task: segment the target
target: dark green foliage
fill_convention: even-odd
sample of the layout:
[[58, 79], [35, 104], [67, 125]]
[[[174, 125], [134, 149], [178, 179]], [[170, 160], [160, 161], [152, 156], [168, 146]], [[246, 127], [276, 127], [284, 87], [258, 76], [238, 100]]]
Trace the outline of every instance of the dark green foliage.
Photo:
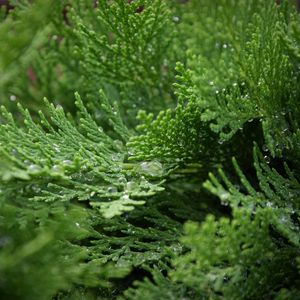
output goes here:
[[[59, 18], [63, 5], [63, 1], [38, 1], [31, 5], [26, 1], [16, 1], [16, 5], [15, 9], [11, 11], [2, 23], [0, 29], [1, 40], [0, 61], [0, 94], [1, 98], [0, 103], [7, 103], [14, 102], [22, 97], [29, 107], [35, 107], [37, 101], [40, 101], [42, 96], [38, 93], [37, 97], [33, 97], [37, 92], [30, 80], [30, 75], [32, 78], [32, 62], [36, 60], [40, 55], [38, 50], [46, 44], [52, 27], [51, 20], [55, 18]], [[43, 87], [44, 91], [47, 88]]]
[[86, 83], [86, 89], [91, 93], [95, 92], [95, 83], [98, 82], [110, 83], [123, 89], [141, 90], [146, 93], [149, 90], [150, 95], [147, 95], [152, 102], [156, 97], [153, 98], [153, 88], [157, 88], [157, 93], [162, 94], [169, 82], [168, 78], [171, 74], [166, 70], [162, 70], [166, 65], [169, 58], [170, 44], [175, 33], [173, 29], [174, 26], [164, 3], [160, 1], [134, 1], [128, 5], [125, 1], [119, 0], [112, 3], [103, 0], [98, 2], [96, 9], [91, 10], [91, 15], [85, 15], [81, 18], [77, 16], [77, 9], [71, 11], [72, 20], [75, 24], [75, 34], [76, 38], [75, 50], [74, 57], [80, 61], [79, 69]]
[[300, 131], [299, 127], [300, 67], [300, 16], [290, 1], [238, 0], [205, 1], [122, 0], [30, 1], [10, 1], [13, 7], [8, 14], [1, 10], [0, 87], [1, 115], [0, 120], [0, 299], [229, 299], [300, 299]]
[[[88, 287], [107, 286], [107, 279], [129, 273], [127, 268], [119, 268], [117, 273], [115, 267], [103, 264], [95, 259], [89, 259], [89, 249], [81, 245], [81, 241], [92, 236], [93, 231], [89, 223], [88, 212], [85, 210], [73, 205], [64, 206], [60, 204], [49, 206], [35, 206], [34, 210], [30, 204], [23, 204], [23, 199], [16, 194], [1, 195], [1, 241], [0, 268], [1, 278], [0, 282], [1, 298], [6, 299], [50, 299], [61, 289], [68, 289], [74, 284], [83, 285]], [[9, 196], [11, 200], [15, 198], [20, 205], [9, 203], [2, 198]]]

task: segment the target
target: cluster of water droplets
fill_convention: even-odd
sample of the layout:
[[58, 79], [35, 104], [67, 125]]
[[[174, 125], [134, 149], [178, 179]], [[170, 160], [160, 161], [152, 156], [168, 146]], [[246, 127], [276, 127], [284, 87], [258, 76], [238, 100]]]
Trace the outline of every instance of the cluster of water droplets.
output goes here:
[[271, 159], [269, 155], [268, 156], [269, 150], [269, 149], [267, 145], [265, 143], [262, 147], [263, 152], [265, 153], [264, 158], [264, 160], [268, 165], [271, 161]]
[[224, 42], [216, 42], [215, 45], [215, 49], [221, 50], [224, 51], [228, 51], [228, 50], [232, 52], [234, 52], [235, 49], [234, 48], [231, 44]]

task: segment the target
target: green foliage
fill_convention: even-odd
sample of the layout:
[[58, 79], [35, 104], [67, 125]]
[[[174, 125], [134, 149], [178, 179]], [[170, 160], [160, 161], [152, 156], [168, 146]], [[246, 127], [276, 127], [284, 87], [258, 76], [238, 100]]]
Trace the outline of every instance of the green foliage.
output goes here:
[[[144, 110], [139, 112], [138, 119], [142, 124], [137, 127], [139, 135], [133, 136], [128, 145], [133, 154], [133, 158], [138, 160], [145, 159], [150, 160], [160, 156], [160, 160], [173, 161], [192, 161], [199, 160], [199, 154], [201, 155], [201, 159], [207, 162], [219, 152], [219, 146], [216, 136], [211, 133], [205, 123], [201, 122], [201, 111], [196, 97], [190, 93], [190, 89], [176, 84], [177, 89], [175, 92], [178, 97], [178, 104], [174, 110], [170, 109], [160, 112], [154, 121], [153, 112], [147, 115]], [[182, 77], [177, 78], [187, 82], [192, 82], [188, 72]], [[183, 66], [179, 64], [177, 70], [182, 70]], [[211, 144], [211, 148], [207, 148], [206, 144]]]
[[204, 1], [123, 0], [27, 1], [10, 1], [13, 6], [9, 13], [1, 12], [0, 87], [1, 110], [0, 123], [0, 294], [5, 299], [242, 299], [300, 299], [300, 189], [299, 68], [300, 18], [294, 6], [288, 1], [239, 0]]
[[[218, 196], [223, 204], [232, 208], [232, 218], [223, 217], [218, 220], [210, 214], [201, 225], [191, 222], [185, 223], [185, 236], [181, 239], [183, 244], [189, 251], [173, 260], [174, 269], [170, 271], [169, 279], [157, 279], [163, 274], [153, 271], [155, 285], [147, 281], [138, 284], [139, 289], [128, 291], [129, 299], [138, 299], [142, 294], [146, 294], [145, 299], [155, 299], [161, 290], [166, 299], [179, 299], [183, 297], [189, 297], [193, 299], [271, 299], [277, 295], [278, 299], [284, 299], [285, 295], [293, 295], [297, 299], [300, 295], [297, 289], [299, 282], [299, 271], [297, 267], [299, 259], [299, 222], [300, 218], [299, 209], [299, 182], [287, 166], [286, 168], [287, 178], [279, 174], [275, 169], [271, 169], [264, 161], [259, 161], [257, 149], [254, 150], [254, 163], [259, 181], [260, 191], [254, 189], [241, 171], [235, 160], [233, 162], [240, 179], [240, 185], [233, 185], [225, 175], [223, 171], [219, 168], [219, 175], [224, 185], [211, 173], [210, 180], [205, 182], [204, 186], [214, 194]], [[287, 285], [292, 291], [286, 290]], [[255, 287], [260, 284], [260, 290]]]
[[[120, 85], [128, 85], [152, 87], [168, 80], [163, 78], [169, 75], [167, 72], [160, 72], [163, 65], [163, 60], [168, 57], [168, 48], [173, 35], [171, 22], [168, 11], [165, 4], [161, 1], [134, 1], [129, 4], [123, 1], [119, 0], [112, 3], [103, 0], [98, 2], [97, 7], [89, 18], [95, 18], [94, 23], [90, 22], [89, 27], [84, 25], [87, 15], [84, 19], [76, 16], [77, 10], [72, 11], [71, 15], [74, 19], [75, 27], [75, 33], [78, 40], [75, 47], [75, 57], [79, 59], [83, 76], [87, 77], [92, 85], [90, 89], [94, 89], [93, 83], [99, 81], [103, 78], [109, 83]], [[161, 90], [165, 87], [161, 86]]]
[[[233, 221], [223, 218], [217, 221], [212, 217], [208, 217], [206, 221], [199, 229], [197, 225], [188, 223], [186, 227], [186, 236], [182, 241], [191, 248], [191, 252], [177, 260], [175, 264], [176, 270], [170, 275], [174, 280], [185, 283], [189, 287], [196, 289], [196, 293], [204, 299], [210, 296], [216, 299], [221, 298], [230, 299], [257, 299], [266, 298], [276, 294], [276, 290], [287, 285], [296, 285], [300, 283], [296, 280], [297, 272], [295, 265], [296, 260], [290, 258], [297, 255], [297, 250], [284, 245], [277, 246], [273, 241], [269, 233], [269, 228], [273, 215], [271, 209], [256, 209], [254, 220], [250, 220], [252, 214], [242, 209], [233, 211]], [[259, 279], [260, 289], [255, 288]]]
[[[293, 10], [284, 3], [280, 6], [260, 1], [222, 1], [218, 4], [202, 1], [192, 1], [188, 6], [191, 11], [199, 9], [201, 16], [183, 25], [186, 32], [192, 32], [191, 38], [187, 40], [189, 48], [188, 71], [183, 71], [183, 84], [184, 96], [189, 100], [191, 94], [197, 99], [202, 121], [208, 122], [212, 130], [220, 134], [221, 141], [228, 141], [246, 123], [257, 119], [261, 124], [266, 142], [272, 155], [281, 153], [282, 149], [290, 147], [290, 133], [294, 131], [290, 119], [298, 119], [300, 110], [293, 100], [299, 98], [299, 61], [289, 54], [298, 50], [299, 44], [293, 37], [296, 23], [288, 19], [298, 19], [300, 18], [289, 11]], [[191, 12], [187, 12], [184, 16], [188, 22], [193, 16]], [[293, 39], [293, 45], [285, 43], [284, 39]], [[262, 14], [269, 18], [261, 18]]]
[[[63, 6], [63, 1], [40, 1], [40, 0], [31, 5], [25, 1], [16, 1], [16, 6], [12, 13], [7, 16], [1, 24], [0, 29], [1, 40], [0, 61], [0, 91], [1, 103], [9, 103], [8, 99], [13, 102], [22, 97], [31, 95], [32, 94], [25, 90], [25, 84], [28, 88], [29, 78], [28, 69], [35, 58], [39, 56], [38, 49], [47, 43], [48, 36], [51, 31], [51, 18], [57, 18], [60, 13]], [[35, 102], [30, 105], [34, 106]]]
[[[1, 296], [5, 299], [49, 299], [56, 295], [57, 291], [63, 289], [69, 289], [74, 283], [90, 287], [107, 286], [107, 278], [128, 274], [128, 269], [120, 267], [116, 273], [115, 267], [102, 264], [95, 259], [88, 259], [89, 251], [87, 247], [80, 245], [81, 241], [92, 235], [91, 227], [88, 221], [88, 211], [73, 205], [66, 206], [58, 204], [50, 206], [35, 206], [34, 211], [31, 204], [24, 204], [24, 199], [14, 192], [10, 194], [1, 193], [1, 215], [0, 232], [1, 236], [0, 271], [1, 277], [0, 286]], [[14, 204], [10, 203], [4, 199], [12, 199], [13, 196], [16, 200]]]
[[110, 218], [125, 211], [132, 210], [135, 205], [143, 204], [144, 200], [136, 200], [140, 197], [150, 196], [163, 189], [156, 180], [153, 184], [137, 174], [142, 174], [152, 179], [163, 175], [163, 168], [161, 164], [156, 172], [152, 172], [152, 164], [142, 163], [137, 165], [126, 164], [125, 159], [126, 152], [123, 143], [127, 140], [130, 133], [123, 124], [116, 108], [110, 107], [104, 94], [100, 93], [102, 105], [100, 104], [108, 119], [107, 123], [113, 128], [115, 136], [122, 140], [114, 139], [103, 132], [103, 128], [96, 123], [83, 105], [80, 96], [76, 94], [76, 104], [79, 110], [79, 121], [78, 125], [71, 119], [66, 116], [61, 106], [55, 106], [46, 101], [44, 102], [51, 117], [51, 124], [40, 111], [40, 124], [33, 123], [28, 111], [19, 106], [20, 111], [24, 118], [24, 128], [17, 127], [11, 115], [3, 107], [3, 116], [6, 122], [0, 127], [1, 135], [2, 152], [4, 159], [3, 167], [1, 174], [3, 181], [14, 179], [30, 180], [35, 189], [32, 199], [36, 201], [43, 201], [50, 202], [61, 201], [65, 202], [75, 198], [81, 201], [89, 201], [91, 206], [99, 208], [103, 215]]
[[[287, 284], [292, 287], [296, 287], [299, 283], [299, 275], [297, 269], [297, 265], [299, 241], [299, 204], [297, 200], [299, 189], [299, 183], [287, 167], [288, 178], [281, 176], [275, 169], [271, 169], [265, 162], [259, 162], [256, 150], [254, 156], [254, 163], [259, 181], [261, 192], [256, 192], [249, 183], [234, 159], [234, 163], [242, 183], [240, 192], [237, 187], [233, 186], [221, 170], [218, 170], [226, 185], [225, 189], [212, 174], [211, 179], [205, 183], [205, 186], [220, 198], [224, 205], [230, 204], [233, 210], [232, 220], [225, 218], [216, 221], [213, 216], [208, 217], [205, 223], [200, 226], [190, 223], [186, 224], [186, 236], [182, 240], [192, 251], [175, 261], [176, 270], [170, 276], [175, 280], [182, 281], [190, 287], [197, 287], [200, 295], [207, 296], [203, 291], [209, 290], [208, 295], [215, 293], [215, 298], [221, 297], [236, 299], [258, 299], [270, 297]], [[259, 277], [261, 289], [255, 289]]]

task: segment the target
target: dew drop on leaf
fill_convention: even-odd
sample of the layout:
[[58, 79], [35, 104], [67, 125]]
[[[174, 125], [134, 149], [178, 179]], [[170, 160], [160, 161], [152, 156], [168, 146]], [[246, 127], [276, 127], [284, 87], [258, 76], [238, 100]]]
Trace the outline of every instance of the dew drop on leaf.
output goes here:
[[158, 177], [162, 175], [163, 173], [163, 168], [162, 164], [158, 161], [151, 161], [149, 162], [142, 162], [140, 165], [141, 172], [146, 175], [148, 175], [154, 177]]
[[108, 187], [107, 192], [110, 193], [117, 193], [118, 192], [117, 188], [112, 186], [113, 187]]
[[173, 16], [172, 20], [176, 23], [178, 23], [180, 19], [179, 18], [178, 16]]
[[16, 102], [17, 97], [15, 95], [11, 95], [10, 97], [10, 101], [14, 102], [15, 100]]
[[269, 156], [265, 155], [264, 158], [265, 161], [268, 165], [270, 162], [271, 161]]
[[28, 170], [31, 172], [39, 172], [41, 169], [41, 167], [35, 164], [31, 164], [30, 166], [29, 164]]

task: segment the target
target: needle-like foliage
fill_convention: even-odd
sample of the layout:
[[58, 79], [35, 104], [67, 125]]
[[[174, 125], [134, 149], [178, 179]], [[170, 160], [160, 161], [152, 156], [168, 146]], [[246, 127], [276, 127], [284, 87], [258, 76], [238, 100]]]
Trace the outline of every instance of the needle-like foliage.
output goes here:
[[11, 1], [7, 9], [1, 9], [0, 86], [1, 115], [0, 120], [0, 299], [143, 299], [147, 300], [166, 299], [300, 299], [300, 131], [299, 127], [300, 67], [300, 17], [291, 1], [239, 0], [208, 1], [204, 0], [121, 0], [29, 1]]

